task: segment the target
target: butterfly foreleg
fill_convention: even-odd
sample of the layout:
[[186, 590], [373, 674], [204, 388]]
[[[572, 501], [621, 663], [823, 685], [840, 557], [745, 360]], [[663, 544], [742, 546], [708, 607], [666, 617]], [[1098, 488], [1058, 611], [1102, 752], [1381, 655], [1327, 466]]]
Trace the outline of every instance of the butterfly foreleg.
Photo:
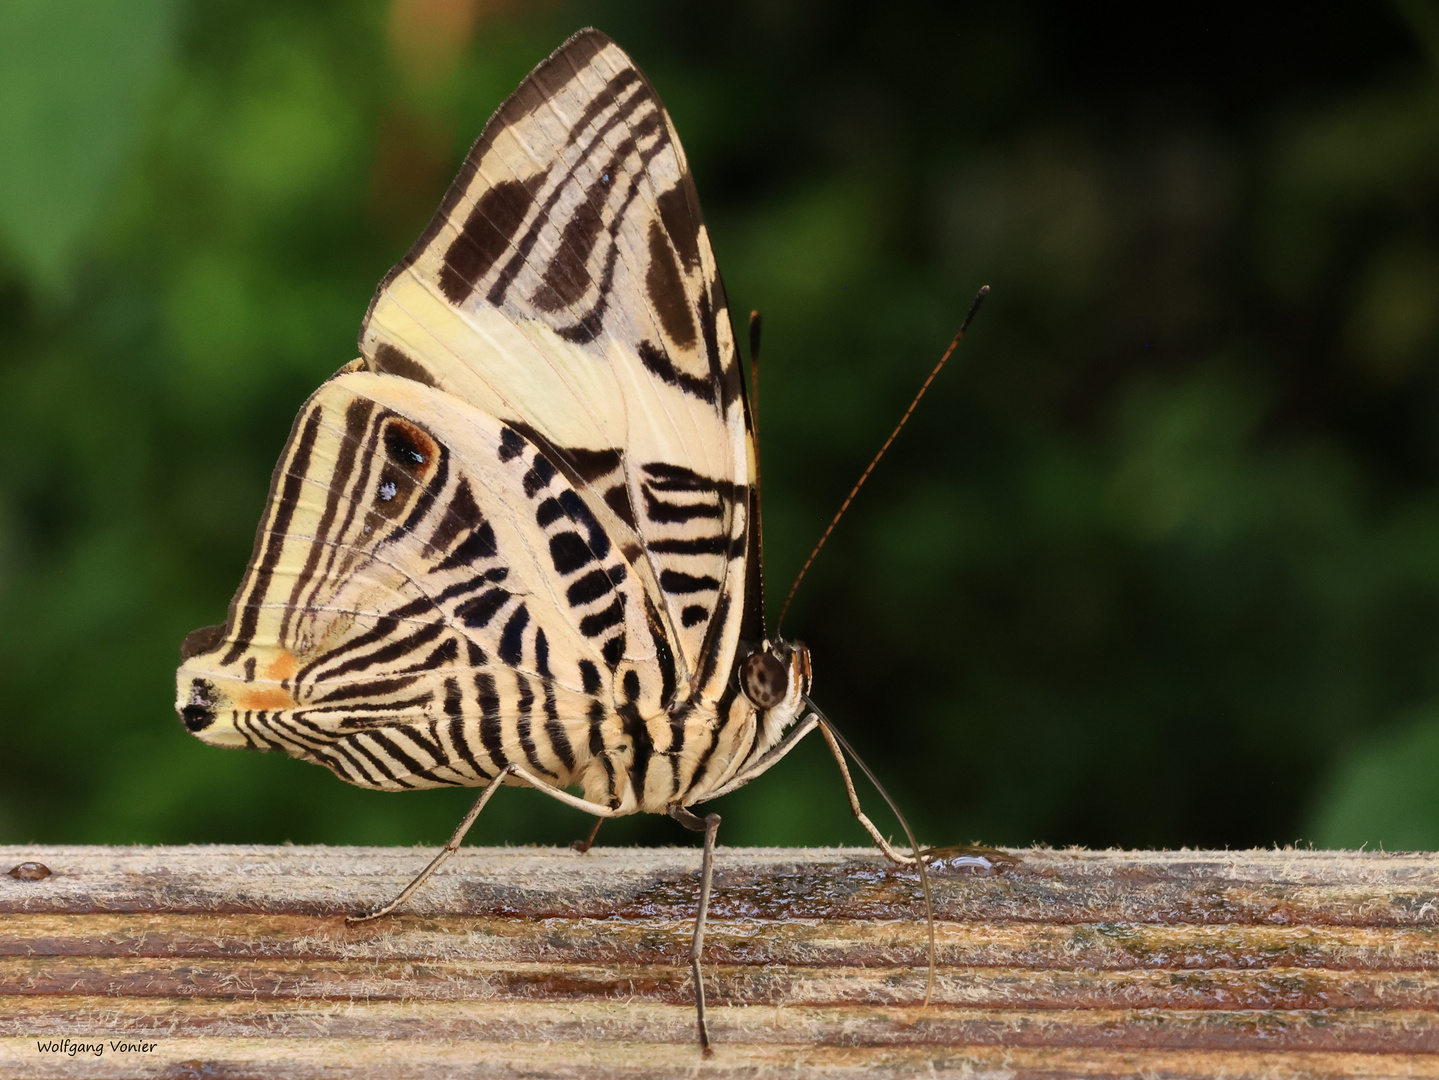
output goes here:
[[703, 832], [704, 836], [699, 903], [690, 954], [694, 982], [699, 1043], [705, 1056], [709, 1057], [712, 1053], [708, 1035], [705, 1011], [705, 998], [701, 967], [701, 957], [712, 883], [713, 861], [717, 832], [721, 819], [718, 814], [710, 813], [702, 819], [677, 803], [669, 807], [670, 816], [691, 831]]
[[852, 779], [844, 752], [855, 753], [835, 730], [822, 718], [819, 727], [841, 771], [852, 811], [885, 856], [898, 865], [917, 865], [924, 902], [925, 914], [928, 930], [928, 972], [923, 1004], [928, 1007], [934, 988], [937, 963], [937, 949], [933, 903], [926, 864], [933, 856], [933, 849], [920, 849], [911, 829], [896, 805], [864, 762], [855, 754], [856, 762], [876, 788], [899, 820], [911, 845], [913, 856], [902, 855], [893, 848], [863, 812]]
[[611, 808], [589, 802], [553, 787], [515, 763], [509, 763], [487, 785], [440, 852], [401, 892], [395, 899], [376, 911], [365, 915], [347, 917], [346, 922], [352, 925], [373, 920], [390, 914], [402, 905], [457, 849], [487, 803], [508, 777], [514, 776], [562, 802], [602, 818], [614, 814]]
[[826, 723], [820, 723], [819, 728], [837, 763], [842, 776], [850, 807], [854, 815], [869, 834], [876, 845], [887, 858], [898, 865], [915, 865], [916, 857], [896, 851], [863, 811], [842, 749]]

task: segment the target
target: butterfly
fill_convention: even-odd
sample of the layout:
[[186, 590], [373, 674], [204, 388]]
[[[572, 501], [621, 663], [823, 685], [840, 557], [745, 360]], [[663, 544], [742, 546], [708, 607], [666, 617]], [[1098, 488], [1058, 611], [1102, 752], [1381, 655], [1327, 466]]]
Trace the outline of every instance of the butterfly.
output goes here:
[[911, 865], [862, 814], [835, 732], [809, 699], [813, 673], [805, 645], [765, 635], [754, 428], [728, 305], [685, 155], [656, 91], [627, 55], [601, 32], [583, 29], [540, 63], [490, 119], [423, 235], [381, 282], [360, 329], [360, 355], [318, 388], [300, 410], [275, 470], [251, 559], [223, 624], [192, 631], [181, 648], [176, 707], [185, 728], [211, 745], [286, 751], [367, 789], [485, 788], [447, 847], [395, 901], [368, 918], [394, 911], [456, 846], [485, 803], [503, 784], [528, 785], [600, 819], [639, 812], [667, 814], [705, 836], [699, 911], [691, 954], [701, 1046], [708, 1047], [700, 957], [719, 817], [690, 810], [761, 775], [818, 727], [839, 760], [853, 810], [888, 857]]

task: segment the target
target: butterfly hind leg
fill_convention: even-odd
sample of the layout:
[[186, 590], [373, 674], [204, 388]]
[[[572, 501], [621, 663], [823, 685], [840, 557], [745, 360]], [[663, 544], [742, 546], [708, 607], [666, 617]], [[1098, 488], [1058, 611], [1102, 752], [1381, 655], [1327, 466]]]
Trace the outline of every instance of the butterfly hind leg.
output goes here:
[[377, 919], [392, 913], [414, 894], [419, 888], [457, 849], [481, 812], [506, 778], [514, 776], [560, 801], [602, 818], [614, 815], [611, 808], [586, 801], [548, 784], [517, 764], [509, 763], [487, 785], [440, 852], [391, 902], [371, 913], [346, 918], [347, 924], [353, 925]]
[[711, 813], [702, 818], [676, 803], [669, 807], [669, 815], [687, 829], [704, 834], [700, 896], [690, 955], [694, 983], [697, 1015], [698, 1038], [704, 1057], [711, 1057], [713, 1052], [709, 1041], [705, 1011], [705, 998], [701, 967], [701, 956], [712, 884], [713, 864], [716, 836], [721, 819], [718, 814]]

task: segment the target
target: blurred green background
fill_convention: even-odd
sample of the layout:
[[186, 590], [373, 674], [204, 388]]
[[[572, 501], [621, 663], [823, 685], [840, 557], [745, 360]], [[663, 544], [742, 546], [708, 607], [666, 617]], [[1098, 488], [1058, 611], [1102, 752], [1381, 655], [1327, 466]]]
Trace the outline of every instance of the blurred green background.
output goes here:
[[[299, 403], [347, 359], [375, 284], [423, 226], [484, 119], [533, 65], [580, 25], [599, 25], [631, 52], [665, 97], [688, 150], [735, 309], [767, 316], [762, 420], [771, 613], [831, 513], [944, 347], [980, 283], [995, 290], [973, 331], [814, 568], [784, 627], [814, 648], [817, 698], [888, 782], [927, 842], [1439, 847], [1439, 6], [1430, 0], [1375, 4], [1116, 6], [1045, 3], [506, 3], [495, 0], [3, 0], [0, 17], [0, 842], [437, 842], [470, 800], [466, 792], [370, 794], [285, 757], [214, 750], [185, 734], [170, 709], [180, 638], [221, 617], [248, 556], [272, 466]], [[819, 742], [718, 805], [728, 843], [863, 842]], [[533, 792], [499, 797], [473, 834], [478, 842], [570, 841], [589, 823]], [[690, 842], [671, 822], [645, 818], [606, 825], [601, 842]]]

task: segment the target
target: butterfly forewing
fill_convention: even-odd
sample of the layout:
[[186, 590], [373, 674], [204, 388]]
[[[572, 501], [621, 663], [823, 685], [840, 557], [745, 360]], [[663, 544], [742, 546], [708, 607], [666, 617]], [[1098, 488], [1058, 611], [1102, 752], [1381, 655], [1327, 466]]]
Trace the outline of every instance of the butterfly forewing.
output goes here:
[[751, 458], [739, 367], [724, 294], [683, 152], [658, 95], [626, 55], [599, 33], [579, 33], [533, 72], [487, 125], [425, 235], [380, 286], [361, 335], [361, 350], [371, 369], [418, 378], [532, 430], [576, 481], [595, 514], [618, 536], [630, 532], [662, 597], [660, 615], [675, 642], [681, 674], [698, 679], [705, 650], [733, 653], [744, 611]]

